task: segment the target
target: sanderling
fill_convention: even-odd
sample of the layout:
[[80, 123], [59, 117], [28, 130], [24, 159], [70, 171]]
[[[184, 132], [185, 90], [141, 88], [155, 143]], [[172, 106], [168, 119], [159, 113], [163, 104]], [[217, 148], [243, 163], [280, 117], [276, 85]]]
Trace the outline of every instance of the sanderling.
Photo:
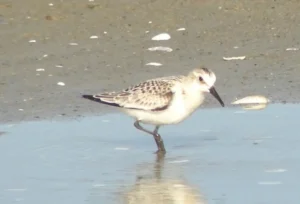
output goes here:
[[[204, 97], [204, 93], [208, 92], [212, 94], [220, 103], [224, 108], [224, 104], [214, 87], [216, 76], [212, 71], [206, 68], [198, 68], [193, 70], [186, 76], [172, 76], [153, 79], [148, 80], [119, 92], [109, 92], [92, 95], [83, 95], [83, 98], [89, 99], [104, 104], [121, 108], [126, 113], [136, 119], [134, 125], [136, 128], [149, 134], [153, 135], [158, 148], [157, 153], [166, 153], [163, 141], [158, 131], [161, 125], [165, 125], [176, 124], [184, 120], [190, 115], [203, 103]], [[154, 131], [147, 130], [140, 125], [140, 123], [155, 125]]]

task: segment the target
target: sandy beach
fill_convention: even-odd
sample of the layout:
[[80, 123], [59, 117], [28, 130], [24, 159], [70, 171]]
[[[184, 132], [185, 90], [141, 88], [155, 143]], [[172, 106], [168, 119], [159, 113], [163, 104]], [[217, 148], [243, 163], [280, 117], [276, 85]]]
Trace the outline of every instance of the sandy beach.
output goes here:
[[[128, 1], [81, 1], [77, 0], [63, 1], [55, 0], [51, 1], [29, 0], [23, 3], [6, 0], [0, 4], [1, 67], [0, 82], [0, 121], [2, 122], [76, 117], [88, 114], [102, 114], [107, 108], [84, 100], [80, 97], [82, 93], [96, 93], [108, 90], [120, 90], [128, 86], [149, 78], [187, 73], [193, 68], [204, 65], [214, 70], [217, 76], [217, 89], [227, 105], [237, 98], [255, 94], [265, 95], [275, 103], [298, 102], [300, 98], [300, 90], [298, 66], [300, 61], [299, 54], [298, 23], [300, 6], [297, 1], [286, 1], [279, 3], [272, 1], [209, 1], [201, 0], [175, 1], [171, 0], [159, 1]], [[172, 39], [164, 41], [152, 41], [152, 37], [161, 33], [168, 33]], [[159, 51], [149, 51], [148, 48], [162, 46], [171, 48], [173, 52]], [[246, 56], [245, 60], [224, 61], [223, 57], [232, 57], [234, 56]], [[207, 103], [214, 107], [218, 104], [208, 96]], [[162, 66], [145, 65], [152, 62], [160, 63]], [[293, 47], [297, 50], [285, 50]], [[57, 85], [63, 81], [64, 86]]]

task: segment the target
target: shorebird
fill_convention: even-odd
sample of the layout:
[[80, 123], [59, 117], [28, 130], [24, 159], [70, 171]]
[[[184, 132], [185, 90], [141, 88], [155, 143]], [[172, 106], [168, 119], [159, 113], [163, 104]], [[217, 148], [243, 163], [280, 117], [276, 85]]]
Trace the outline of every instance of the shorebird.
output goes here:
[[[81, 97], [104, 104], [121, 108], [126, 113], [134, 118], [135, 118], [134, 126], [139, 130], [143, 131], [153, 136], [155, 140], [158, 149], [156, 153], [164, 153], [166, 152], [163, 141], [158, 131], [162, 125], [167, 125], [176, 124], [184, 120], [194, 112], [203, 103], [206, 92], [211, 93], [224, 108], [224, 104], [222, 100], [214, 87], [216, 80], [215, 74], [209, 69], [202, 67], [193, 70], [185, 76], [171, 76], [147, 80], [124, 90], [117, 92], [108, 92], [91, 95], [83, 95]], [[146, 129], [139, 123], [155, 125], [155, 129], [152, 131]]]

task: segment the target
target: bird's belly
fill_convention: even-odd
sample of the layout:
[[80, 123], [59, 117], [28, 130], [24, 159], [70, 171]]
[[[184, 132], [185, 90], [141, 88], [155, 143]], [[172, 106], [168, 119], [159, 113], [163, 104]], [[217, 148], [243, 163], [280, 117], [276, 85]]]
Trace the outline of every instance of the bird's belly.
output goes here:
[[169, 109], [165, 109], [167, 110], [159, 111], [153, 111], [133, 110], [126, 110], [127, 113], [131, 116], [135, 118], [143, 123], [157, 125], [162, 125], [178, 123], [180, 120], [182, 116], [182, 114], [180, 114], [177, 112], [172, 111]]
[[186, 99], [178, 100], [172, 104], [169, 110], [168, 109], [169, 113], [173, 119], [174, 120], [170, 123], [172, 124], [175, 124], [180, 122], [184, 120], [194, 112], [196, 111], [196, 110], [201, 104], [203, 100], [203, 98], [199, 96], [200, 97], [189, 99], [191, 100], [184, 98]]
[[133, 117], [142, 122], [155, 125], [159, 125], [176, 124], [182, 121], [192, 114], [200, 105], [202, 103], [203, 99], [204, 98], [200, 97], [193, 100], [184, 100], [180, 98], [176, 100], [174, 100], [172, 104], [166, 109], [161, 111], [154, 111], [132, 110], [127, 110], [126, 112]]

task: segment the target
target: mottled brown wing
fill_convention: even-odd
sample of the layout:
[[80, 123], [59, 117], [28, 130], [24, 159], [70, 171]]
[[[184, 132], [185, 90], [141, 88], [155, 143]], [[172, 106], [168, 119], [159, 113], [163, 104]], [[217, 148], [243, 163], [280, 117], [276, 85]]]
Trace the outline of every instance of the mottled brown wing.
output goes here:
[[150, 80], [131, 87], [118, 93], [113, 92], [111, 93], [106, 93], [93, 96], [97, 98], [106, 103], [110, 103], [121, 107], [134, 109], [147, 110], [157, 111], [166, 109], [171, 102], [173, 97], [173, 94], [171, 90], [172, 85], [171, 81], [157, 80]]

